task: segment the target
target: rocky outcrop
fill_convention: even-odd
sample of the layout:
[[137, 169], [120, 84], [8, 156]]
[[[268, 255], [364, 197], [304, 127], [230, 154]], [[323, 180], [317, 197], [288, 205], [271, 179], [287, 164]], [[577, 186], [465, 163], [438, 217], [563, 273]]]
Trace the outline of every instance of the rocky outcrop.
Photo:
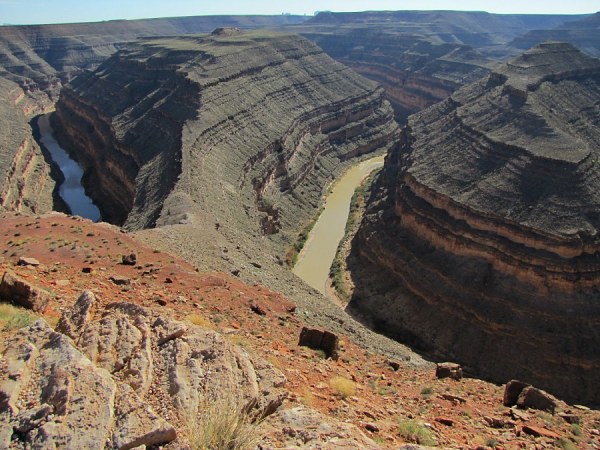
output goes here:
[[321, 448], [340, 449], [359, 449], [372, 450], [380, 448], [378, 444], [366, 436], [354, 425], [324, 415], [313, 409], [302, 406], [278, 411], [260, 426], [267, 436], [262, 439], [261, 444], [270, 448], [309, 449]]
[[0, 283], [0, 299], [32, 310], [42, 314], [45, 310], [52, 295], [45, 290], [34, 286], [27, 281], [10, 271], [6, 271], [4, 274]]
[[162, 444], [175, 440], [181, 417], [194, 414], [206, 398], [215, 399], [231, 396], [246, 410], [263, 417], [273, 413], [285, 398], [285, 377], [269, 364], [232, 345], [218, 333], [171, 319], [168, 315], [127, 303], [112, 304], [102, 311], [93, 311], [96, 307], [94, 295], [86, 291], [61, 320], [56, 333], [42, 320], [16, 333], [5, 345], [0, 367], [0, 444], [5, 448], [19, 445], [35, 448], [41, 444], [72, 448], [114, 448], [125, 449]]
[[152, 40], [128, 46], [93, 72], [81, 75], [65, 88], [58, 104], [55, 119], [62, 143], [86, 167], [86, 186], [106, 217], [131, 229], [193, 221], [194, 216], [203, 223], [254, 234], [283, 235], [273, 237], [287, 242], [315, 212], [325, 185], [352, 159], [389, 148], [399, 136], [391, 108], [383, 98], [382, 89], [326, 56], [322, 50], [299, 36], [256, 32], [221, 33], [210, 36]]
[[568, 44], [550, 43], [538, 46], [506, 64], [487, 77], [454, 93], [450, 98], [410, 118], [399, 147], [388, 155], [377, 195], [372, 200], [360, 232], [359, 251], [371, 277], [362, 276], [363, 283], [350, 304], [353, 311], [371, 320], [378, 329], [422, 347], [431, 354], [464, 363], [468, 370], [499, 381], [517, 378], [572, 400], [600, 404], [600, 391], [595, 381], [600, 360], [597, 330], [600, 316], [597, 288], [600, 277], [598, 231], [600, 227], [599, 169], [600, 125], [597, 106], [600, 96], [600, 61], [585, 55]]

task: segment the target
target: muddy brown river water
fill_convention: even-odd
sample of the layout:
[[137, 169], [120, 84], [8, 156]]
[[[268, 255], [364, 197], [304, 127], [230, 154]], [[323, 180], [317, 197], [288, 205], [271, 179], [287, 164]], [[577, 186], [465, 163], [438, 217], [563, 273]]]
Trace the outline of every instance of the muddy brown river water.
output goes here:
[[383, 165], [384, 156], [379, 156], [360, 163], [348, 170], [334, 185], [333, 189], [327, 198], [322, 212], [310, 233], [306, 243], [298, 257], [298, 261], [292, 271], [314, 288], [325, 294], [330, 267], [335, 256], [338, 245], [344, 234], [346, 223], [348, 218], [351, 200], [355, 190], [366, 176]]

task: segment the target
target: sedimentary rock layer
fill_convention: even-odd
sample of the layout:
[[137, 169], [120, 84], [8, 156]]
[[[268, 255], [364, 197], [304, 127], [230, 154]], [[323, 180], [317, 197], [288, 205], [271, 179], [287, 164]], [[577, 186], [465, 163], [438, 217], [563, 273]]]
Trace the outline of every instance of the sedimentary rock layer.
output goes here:
[[506, 44], [518, 36], [534, 29], [555, 27], [568, 20], [582, 19], [587, 16], [531, 15], [500, 15], [480, 12], [438, 11], [372, 11], [353, 13], [322, 13], [294, 29], [319, 45], [331, 56], [351, 67], [362, 75], [379, 83], [385, 88], [387, 97], [394, 108], [397, 120], [404, 124], [408, 116], [444, 99], [458, 88], [488, 74], [495, 60], [502, 60], [519, 52]]
[[576, 46], [583, 51], [597, 57], [600, 56], [600, 11], [595, 14], [578, 20], [569, 20], [559, 26], [550, 28], [542, 27], [538, 29], [532, 30], [514, 39], [509, 45], [522, 50], [526, 49], [545, 41], [559, 41], [568, 42]]
[[36, 105], [29, 100], [17, 84], [5, 79], [0, 78], [0, 124], [2, 131], [0, 138], [0, 209], [7, 210], [29, 212], [45, 212], [51, 210], [54, 205], [53, 193], [55, 188], [55, 182], [51, 176], [52, 167], [47, 162], [39, 146], [33, 138], [29, 121], [31, 116], [36, 110]]
[[402, 338], [408, 338], [437, 355], [457, 359], [481, 375], [500, 380], [518, 377], [573, 400], [600, 403], [597, 369], [600, 365], [600, 342], [597, 331], [600, 324], [600, 236], [600, 109], [600, 60], [586, 56], [568, 44], [543, 44], [507, 63], [487, 77], [454, 93], [449, 99], [411, 117], [403, 133], [402, 145], [388, 155], [377, 198], [373, 201], [360, 233], [360, 252], [372, 271], [385, 267], [385, 280], [373, 278], [364, 284], [352, 301], [352, 309], [374, 321], [379, 328]]
[[461, 44], [432, 42], [431, 37], [414, 34], [387, 27], [380, 29], [368, 26], [355, 26], [345, 30], [333, 32], [303, 32], [305, 36], [315, 42], [331, 56], [349, 66], [362, 75], [381, 84], [385, 89], [387, 98], [393, 106], [396, 117], [400, 122], [405, 122], [408, 116], [444, 99], [459, 87], [488, 74], [487, 60], [471, 47]]
[[137, 20], [120, 20], [92, 23], [18, 26], [0, 26], [0, 74], [20, 84], [26, 92], [46, 91], [51, 94], [57, 94], [62, 83], [69, 80], [73, 74], [82, 70], [95, 67], [117, 51], [124, 43], [133, 41], [139, 37], [156, 36], [169, 36], [193, 33], [209, 32], [219, 26], [250, 28], [272, 27], [303, 22], [306, 17], [285, 15], [273, 16], [211, 16], [183, 17]]
[[350, 159], [389, 148], [398, 139], [398, 130], [381, 88], [326, 56], [320, 48], [296, 35], [222, 30], [215, 35], [145, 41], [125, 48], [94, 71], [81, 75], [63, 90], [54, 119], [62, 142], [87, 169], [87, 186], [106, 217], [135, 229], [190, 220], [194, 214], [211, 226], [229, 225], [235, 229], [274, 235], [281, 231], [296, 231], [316, 209], [326, 183], [339, 172]]

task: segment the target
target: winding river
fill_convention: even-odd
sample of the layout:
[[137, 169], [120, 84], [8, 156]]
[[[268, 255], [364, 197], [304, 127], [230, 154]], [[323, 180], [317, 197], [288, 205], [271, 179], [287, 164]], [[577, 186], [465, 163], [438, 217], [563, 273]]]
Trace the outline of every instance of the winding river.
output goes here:
[[332, 191], [327, 198], [324, 208], [308, 237], [307, 241], [298, 257], [298, 261], [292, 271], [314, 288], [325, 294], [330, 268], [340, 241], [343, 237], [349, 213], [351, 200], [355, 190], [366, 176], [383, 165], [384, 156], [380, 156], [362, 162], [349, 169], [335, 184]]
[[40, 134], [40, 142], [49, 152], [53, 160], [59, 167], [64, 176], [64, 180], [59, 187], [59, 194], [71, 210], [72, 214], [87, 218], [95, 222], [101, 220], [101, 215], [98, 208], [86, 194], [81, 182], [83, 171], [76, 161], [72, 160], [64, 149], [58, 144], [53, 135], [53, 130], [49, 120], [50, 114], [46, 114], [39, 117], [37, 123]]

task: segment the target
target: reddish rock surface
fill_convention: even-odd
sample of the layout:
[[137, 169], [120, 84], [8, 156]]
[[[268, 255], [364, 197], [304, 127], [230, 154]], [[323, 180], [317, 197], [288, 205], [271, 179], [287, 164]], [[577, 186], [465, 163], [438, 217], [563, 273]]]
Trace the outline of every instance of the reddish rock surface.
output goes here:
[[[52, 290], [52, 297], [43, 318], [55, 325], [59, 316], [73, 306], [85, 289], [94, 294], [96, 306], [89, 310], [87, 301], [78, 303], [78, 308], [58, 328], [67, 334], [89, 320], [84, 318], [116, 302], [126, 302], [145, 307], [162, 308], [183, 323], [198, 324], [221, 332], [228, 340], [269, 361], [286, 376], [289, 395], [280, 412], [264, 425], [265, 441], [276, 448], [294, 443], [302, 436], [309, 438], [304, 448], [310, 448], [324, 438], [328, 446], [342, 435], [349, 448], [396, 448], [412, 443], [400, 434], [399, 424], [411, 420], [428, 427], [440, 448], [476, 448], [494, 440], [505, 449], [533, 448], [545, 439], [545, 445], [551, 445], [556, 439], [531, 436], [521, 430], [524, 425], [544, 428], [585, 448], [600, 446], [599, 436], [591, 434], [600, 427], [600, 413], [592, 410], [579, 410], [581, 435], [577, 437], [563, 417], [529, 409], [527, 419], [514, 426], [510, 421], [511, 410], [503, 405], [503, 387], [473, 379], [437, 379], [431, 367], [419, 368], [401, 360], [397, 370], [390, 366], [387, 357], [366, 351], [340, 335], [340, 355], [337, 361], [323, 359], [315, 351], [297, 345], [301, 328], [307, 325], [294, 310], [294, 304], [280, 294], [260, 285], [250, 286], [235, 277], [219, 273], [198, 273], [195, 268], [179, 258], [165, 252], [157, 252], [137, 242], [114, 227], [60, 215], [37, 217], [3, 215], [0, 219], [0, 271], [12, 270], [23, 279]], [[329, 380], [337, 376], [354, 381], [354, 394], [342, 399], [332, 387]], [[24, 255], [35, 257], [41, 264], [37, 267], [17, 267], [18, 258]], [[121, 256], [136, 252], [142, 266], [123, 266]], [[254, 313], [248, 308], [252, 300], [259, 301], [270, 312], [265, 317]], [[305, 405], [320, 412], [318, 433], [309, 428], [313, 414], [304, 410]], [[484, 421], [485, 416], [506, 419], [507, 428], [496, 428]], [[110, 277], [127, 277], [132, 284], [120, 286], [110, 281]], [[163, 338], [178, 336], [178, 330], [166, 327]], [[21, 232], [23, 241], [16, 245], [12, 237], [16, 229]], [[6, 342], [7, 334], [0, 323], [0, 343]], [[558, 402], [558, 412], [571, 411], [564, 403]], [[149, 404], [159, 416], [164, 417], [158, 404]], [[436, 418], [449, 419], [453, 426], [441, 424]], [[81, 273], [82, 266], [94, 268], [90, 274]], [[167, 275], [175, 281], [171, 284], [162, 283]], [[129, 430], [131, 426], [123, 421], [122, 430]], [[0, 358], [0, 375], [6, 369]], [[55, 284], [60, 280], [69, 280], [68, 284]], [[165, 306], [156, 306], [159, 299]]]

